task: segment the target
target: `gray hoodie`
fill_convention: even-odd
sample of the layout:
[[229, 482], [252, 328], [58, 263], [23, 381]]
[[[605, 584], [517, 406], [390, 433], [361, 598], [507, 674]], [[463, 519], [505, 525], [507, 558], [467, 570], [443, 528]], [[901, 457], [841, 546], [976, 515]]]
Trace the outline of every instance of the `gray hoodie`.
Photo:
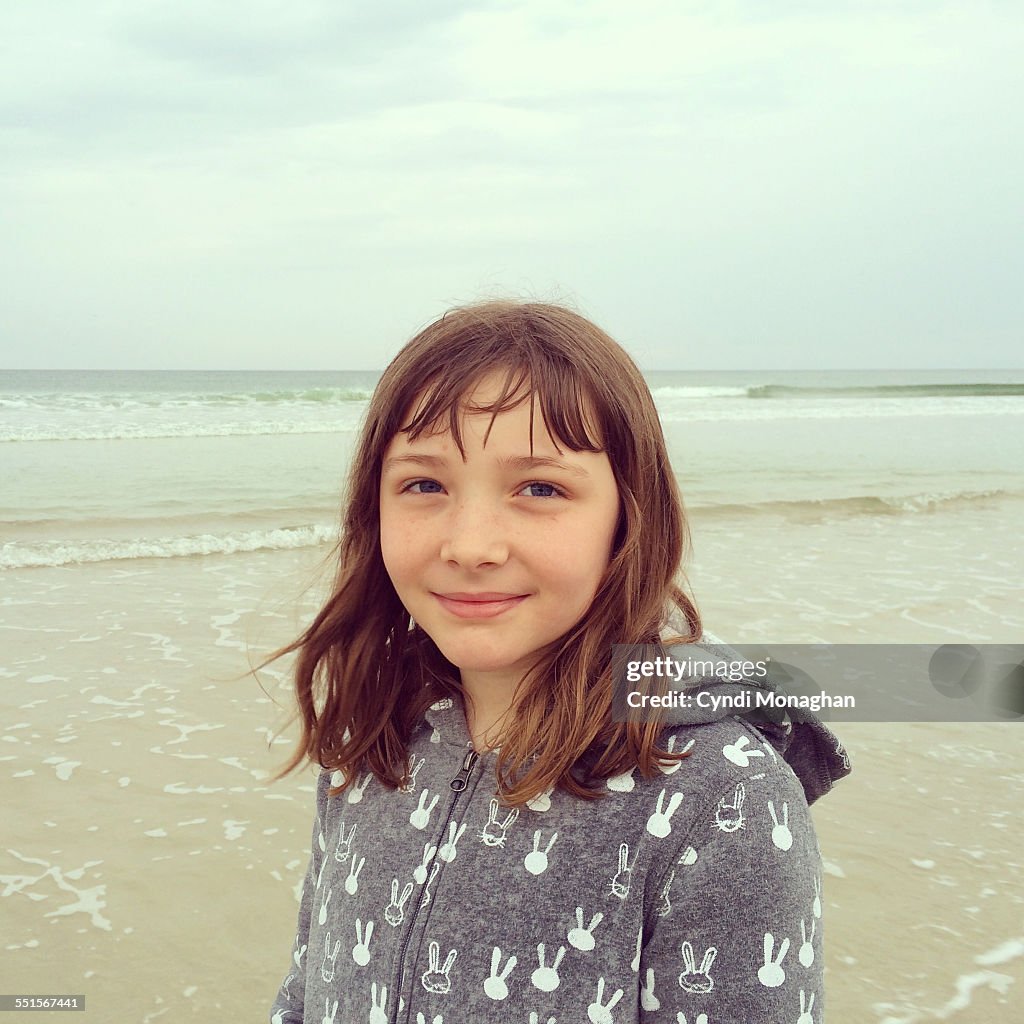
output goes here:
[[689, 750], [691, 756], [647, 781], [634, 771], [605, 781], [603, 799], [582, 802], [560, 790], [540, 795], [522, 810], [504, 808], [495, 798], [495, 752], [479, 755], [473, 750], [462, 706], [445, 700], [431, 708], [410, 743], [411, 784], [392, 792], [366, 772], [347, 793], [328, 799], [331, 771], [319, 774], [311, 857], [303, 886], [291, 964], [270, 1011], [272, 1024], [586, 1024], [782, 1024], [820, 1024], [824, 1019], [820, 851], [808, 806], [849, 771], [848, 758], [836, 737], [814, 717], [759, 728], [726, 712], [716, 720], [667, 725], [662, 740], [674, 751]]

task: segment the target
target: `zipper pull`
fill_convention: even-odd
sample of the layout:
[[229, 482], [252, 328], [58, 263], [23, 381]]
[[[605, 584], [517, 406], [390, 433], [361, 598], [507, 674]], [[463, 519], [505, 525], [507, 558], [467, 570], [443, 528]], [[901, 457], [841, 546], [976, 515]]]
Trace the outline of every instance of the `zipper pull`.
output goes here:
[[456, 792], [461, 792], [466, 788], [471, 771], [479, 755], [474, 751], [470, 751], [465, 758], [462, 766], [456, 777], [450, 781], [450, 788]]

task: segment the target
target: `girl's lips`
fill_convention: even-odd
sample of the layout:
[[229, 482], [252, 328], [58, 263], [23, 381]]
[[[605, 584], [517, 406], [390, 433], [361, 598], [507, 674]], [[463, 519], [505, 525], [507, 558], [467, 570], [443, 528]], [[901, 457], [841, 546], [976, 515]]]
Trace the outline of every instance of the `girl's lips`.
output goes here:
[[435, 593], [434, 596], [444, 609], [461, 618], [488, 618], [497, 616], [520, 604], [529, 595], [505, 595], [489, 594], [448, 596]]

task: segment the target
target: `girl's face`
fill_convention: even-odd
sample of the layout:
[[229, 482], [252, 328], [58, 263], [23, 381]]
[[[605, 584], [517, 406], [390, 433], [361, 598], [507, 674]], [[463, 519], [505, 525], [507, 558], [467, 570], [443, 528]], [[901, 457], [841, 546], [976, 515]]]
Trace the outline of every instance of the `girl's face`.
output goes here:
[[[461, 670], [463, 684], [502, 685], [513, 689], [534, 661], [538, 651], [566, 633], [587, 612], [609, 561], [620, 508], [617, 486], [606, 453], [559, 451], [535, 409], [532, 458], [530, 452], [530, 406], [524, 403], [495, 417], [485, 447], [484, 437], [492, 418], [490, 413], [465, 413], [461, 424], [465, 462], [450, 432], [421, 436], [413, 442], [399, 432], [384, 453], [380, 497], [381, 546], [384, 564], [403, 606], [449, 661]], [[486, 404], [499, 398], [501, 377], [486, 377], [464, 404]]]

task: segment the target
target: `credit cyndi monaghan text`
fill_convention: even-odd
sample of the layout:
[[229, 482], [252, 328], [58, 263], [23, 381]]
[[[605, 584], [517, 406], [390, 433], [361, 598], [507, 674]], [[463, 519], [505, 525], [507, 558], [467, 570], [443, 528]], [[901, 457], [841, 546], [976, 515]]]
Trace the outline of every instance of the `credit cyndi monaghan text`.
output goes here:
[[751, 689], [732, 694], [714, 694], [707, 691], [692, 693], [674, 691], [663, 695], [645, 694], [635, 691], [629, 691], [626, 696], [626, 704], [631, 708], [694, 708], [718, 710], [722, 709], [753, 710], [765, 708], [786, 709], [798, 708], [817, 712], [825, 708], [856, 708], [855, 698], [851, 695], [831, 695], [823, 691], [819, 694], [787, 694], [767, 690]]
[[768, 660], [752, 661], [742, 660], [678, 658], [660, 656], [649, 660], [628, 662], [626, 668], [626, 681], [637, 682], [642, 679], [663, 678], [679, 682], [684, 678], [697, 679], [712, 677], [720, 681], [738, 682], [751, 678], [766, 679], [769, 669]]

